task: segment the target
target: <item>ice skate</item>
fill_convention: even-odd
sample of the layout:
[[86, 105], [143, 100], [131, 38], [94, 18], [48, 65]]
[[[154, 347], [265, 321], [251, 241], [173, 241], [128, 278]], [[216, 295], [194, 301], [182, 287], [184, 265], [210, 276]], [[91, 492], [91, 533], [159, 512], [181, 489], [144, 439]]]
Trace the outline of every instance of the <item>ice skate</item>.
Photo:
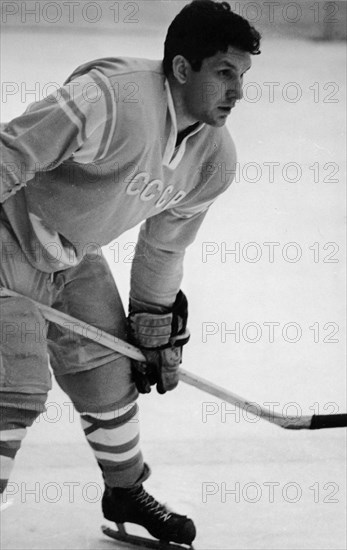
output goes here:
[[[105, 518], [116, 523], [118, 531], [103, 526], [102, 530], [107, 536], [126, 543], [144, 548], [148, 548], [164, 550], [192, 549], [192, 543], [196, 535], [196, 530], [193, 521], [185, 516], [179, 515], [170, 511], [146, 492], [142, 485], [129, 489], [112, 488], [106, 487], [102, 501], [102, 507]], [[125, 529], [124, 523], [132, 523], [143, 526], [155, 540], [128, 534]]]

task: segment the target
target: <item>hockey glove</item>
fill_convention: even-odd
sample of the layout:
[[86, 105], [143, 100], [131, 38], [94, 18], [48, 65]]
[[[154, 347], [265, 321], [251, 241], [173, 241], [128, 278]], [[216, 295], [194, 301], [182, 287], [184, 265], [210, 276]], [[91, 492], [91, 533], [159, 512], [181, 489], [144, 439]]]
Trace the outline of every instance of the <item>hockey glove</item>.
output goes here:
[[149, 393], [152, 385], [156, 384], [158, 393], [162, 394], [175, 388], [179, 380], [179, 366], [182, 361], [182, 346], [188, 342], [190, 334], [187, 329], [188, 305], [187, 300], [183, 292], [180, 290], [170, 313], [158, 314], [141, 312], [137, 313], [130, 313], [128, 318], [129, 336], [130, 342], [139, 347], [147, 359], [146, 363], [132, 361], [133, 378], [140, 393]]

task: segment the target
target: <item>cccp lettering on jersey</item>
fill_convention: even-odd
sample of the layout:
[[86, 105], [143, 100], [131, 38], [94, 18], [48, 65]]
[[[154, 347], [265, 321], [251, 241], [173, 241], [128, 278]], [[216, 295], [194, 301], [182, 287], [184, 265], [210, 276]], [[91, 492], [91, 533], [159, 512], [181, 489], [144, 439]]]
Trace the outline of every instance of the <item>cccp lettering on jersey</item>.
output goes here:
[[165, 187], [163, 182], [159, 179], [154, 179], [150, 181], [150, 175], [146, 172], [140, 172], [132, 178], [126, 189], [126, 193], [131, 196], [138, 196], [141, 201], [146, 202], [153, 200], [155, 200], [154, 206], [157, 208], [168, 208], [174, 206], [184, 198], [187, 194], [184, 190], [179, 190], [175, 193], [174, 185], [169, 185]]

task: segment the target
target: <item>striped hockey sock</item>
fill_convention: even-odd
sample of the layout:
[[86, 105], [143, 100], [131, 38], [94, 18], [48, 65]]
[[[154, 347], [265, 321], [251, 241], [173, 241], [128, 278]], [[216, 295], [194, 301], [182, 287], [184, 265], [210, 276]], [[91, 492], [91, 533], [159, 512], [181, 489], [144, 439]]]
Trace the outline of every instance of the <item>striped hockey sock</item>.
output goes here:
[[0, 467], [1, 471], [0, 478], [0, 494], [4, 491], [13, 468], [15, 456], [21, 445], [21, 443], [26, 434], [26, 428], [13, 428], [2, 430], [0, 434]]
[[139, 444], [139, 432], [138, 405], [134, 402], [128, 405], [109, 412], [99, 413], [90, 413], [86, 412], [81, 415], [82, 426], [88, 442], [94, 452], [96, 458], [103, 472], [105, 483], [110, 487], [130, 487], [139, 479], [143, 471], [144, 467], [143, 459]]
[[12, 407], [2, 407], [0, 410], [0, 493], [3, 493], [7, 485], [9, 477], [14, 465], [15, 456], [20, 447], [23, 440], [26, 434], [27, 429], [26, 428], [32, 424], [39, 413], [33, 410], [19, 409]]

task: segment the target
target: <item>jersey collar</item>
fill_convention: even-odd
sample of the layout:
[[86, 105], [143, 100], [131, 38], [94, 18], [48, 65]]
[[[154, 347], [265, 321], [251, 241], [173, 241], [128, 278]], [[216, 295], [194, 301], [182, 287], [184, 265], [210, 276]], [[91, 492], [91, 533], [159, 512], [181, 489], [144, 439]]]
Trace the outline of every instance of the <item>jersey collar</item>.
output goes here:
[[177, 124], [177, 119], [172, 96], [168, 80], [166, 78], [165, 85], [167, 96], [168, 108], [171, 119], [171, 125], [168, 139], [163, 158], [163, 164], [171, 169], [175, 169], [181, 161], [185, 151], [187, 140], [194, 135], [201, 131], [205, 124], [206, 123], [201, 123], [188, 134], [182, 141], [178, 147], [176, 147], [177, 135], [178, 135]]

